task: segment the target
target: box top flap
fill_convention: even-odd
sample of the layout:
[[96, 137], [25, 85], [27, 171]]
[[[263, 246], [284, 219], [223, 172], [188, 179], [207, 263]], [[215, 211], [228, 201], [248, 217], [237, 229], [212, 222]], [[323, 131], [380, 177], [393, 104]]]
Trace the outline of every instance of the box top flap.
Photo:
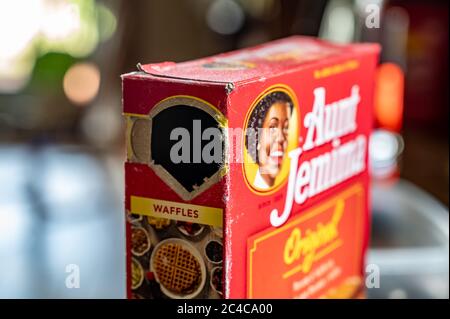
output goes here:
[[147, 64], [138, 64], [138, 68], [145, 73], [160, 77], [221, 83], [235, 83], [260, 79], [266, 77], [302, 67], [321, 60], [321, 59], [361, 52], [377, 52], [380, 47], [376, 44], [350, 44], [344, 45], [334, 44], [308, 37], [293, 36], [253, 47], [180, 63], [170, 62]]

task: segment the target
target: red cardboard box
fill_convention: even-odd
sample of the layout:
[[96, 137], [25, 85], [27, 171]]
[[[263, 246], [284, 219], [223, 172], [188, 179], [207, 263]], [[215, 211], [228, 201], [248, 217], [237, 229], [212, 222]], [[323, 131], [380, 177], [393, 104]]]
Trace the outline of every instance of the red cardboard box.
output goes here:
[[368, 138], [371, 131], [374, 72], [378, 59], [379, 47], [374, 44], [336, 45], [311, 38], [295, 36], [247, 49], [183, 63], [166, 62], [157, 64], [138, 65], [139, 71], [123, 75], [123, 111], [127, 121], [128, 158], [125, 164], [127, 231], [127, 285], [129, 298], [356, 298], [363, 292], [364, 261], [369, 231], [369, 183], [367, 159]]

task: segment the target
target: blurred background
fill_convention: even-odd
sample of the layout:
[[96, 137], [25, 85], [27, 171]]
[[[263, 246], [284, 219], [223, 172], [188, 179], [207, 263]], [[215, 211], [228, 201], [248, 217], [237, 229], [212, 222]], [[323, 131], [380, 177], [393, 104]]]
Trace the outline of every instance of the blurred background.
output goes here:
[[[0, 298], [121, 298], [125, 296], [124, 229], [123, 193], [124, 127], [121, 112], [121, 74], [134, 71], [138, 62], [182, 61], [249, 46], [294, 34], [310, 35], [341, 43], [368, 41], [381, 43], [383, 47], [375, 97], [376, 130], [370, 144], [373, 176], [373, 228], [369, 262], [380, 267], [380, 288], [367, 290], [369, 298], [448, 298], [448, 235], [449, 172], [448, 139], [448, 2], [419, 0], [401, 1], [364, 0], [181, 0], [177, 1], [121, 0], [0, 0]], [[79, 266], [80, 289], [67, 289], [65, 281], [74, 264]]]

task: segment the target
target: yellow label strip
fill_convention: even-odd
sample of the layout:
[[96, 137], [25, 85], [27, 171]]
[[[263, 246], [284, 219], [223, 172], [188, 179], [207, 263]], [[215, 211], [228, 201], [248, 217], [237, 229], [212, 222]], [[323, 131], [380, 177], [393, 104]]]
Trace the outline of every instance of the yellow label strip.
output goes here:
[[143, 197], [131, 196], [131, 211], [133, 214], [137, 214], [160, 218], [165, 218], [180, 221], [209, 225], [218, 227], [222, 227], [223, 221], [223, 210], [219, 208], [188, 204]]

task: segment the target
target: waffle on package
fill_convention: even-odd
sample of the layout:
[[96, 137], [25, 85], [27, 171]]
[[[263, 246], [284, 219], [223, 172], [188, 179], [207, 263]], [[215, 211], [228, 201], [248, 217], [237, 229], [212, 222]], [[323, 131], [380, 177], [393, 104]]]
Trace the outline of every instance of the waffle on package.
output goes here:
[[337, 45], [313, 38], [294, 36], [254, 47], [182, 63], [167, 62], [152, 64], [138, 64], [138, 71], [122, 75], [123, 111], [126, 122], [127, 159], [125, 165], [125, 182], [127, 293], [130, 298], [358, 298], [364, 295], [364, 265], [369, 233], [369, 210], [368, 140], [372, 125], [374, 77], [380, 48], [375, 44]]

